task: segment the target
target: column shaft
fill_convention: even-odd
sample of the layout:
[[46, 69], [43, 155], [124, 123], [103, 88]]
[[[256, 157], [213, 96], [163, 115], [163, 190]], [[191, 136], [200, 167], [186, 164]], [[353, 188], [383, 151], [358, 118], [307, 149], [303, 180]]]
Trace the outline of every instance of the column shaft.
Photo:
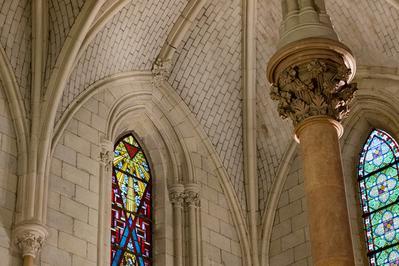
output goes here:
[[195, 266], [199, 265], [198, 262], [199, 251], [197, 243], [198, 243], [197, 235], [198, 231], [198, 226], [199, 226], [197, 218], [197, 209], [200, 205], [200, 201], [199, 194], [200, 188], [198, 184], [193, 183], [189, 184], [186, 184], [184, 193], [185, 195], [185, 201], [188, 219], [188, 231], [189, 261], [189, 266]]
[[344, 266], [354, 265], [353, 253], [345, 193], [339, 143], [339, 131], [343, 132], [340, 124], [334, 120], [324, 116], [319, 116], [306, 119], [296, 129], [296, 134], [300, 142], [300, 147], [303, 159], [303, 165], [305, 190], [308, 207], [308, 215], [310, 228], [311, 248], [314, 266], [319, 266], [340, 265]]
[[175, 260], [175, 265], [177, 266], [181, 266], [183, 265], [183, 261], [182, 256], [183, 258], [182, 247], [182, 210], [183, 212], [182, 203], [180, 202], [175, 202], [177, 203], [173, 203], [173, 223], [175, 235], [174, 236], [174, 240]]
[[312, 0], [300, 0], [300, 7], [301, 11], [303, 9], [314, 9], [314, 1]]
[[284, 0], [287, 2], [285, 2], [287, 7], [287, 11], [288, 13], [297, 11], [299, 10], [298, 1], [296, 0]]
[[196, 207], [193, 203], [188, 206], [188, 212], [189, 232], [189, 246], [190, 252], [189, 265], [194, 266], [198, 265], [197, 264], [197, 253], [196, 226]]
[[23, 257], [23, 266], [34, 266], [34, 257], [30, 255], [27, 255]]

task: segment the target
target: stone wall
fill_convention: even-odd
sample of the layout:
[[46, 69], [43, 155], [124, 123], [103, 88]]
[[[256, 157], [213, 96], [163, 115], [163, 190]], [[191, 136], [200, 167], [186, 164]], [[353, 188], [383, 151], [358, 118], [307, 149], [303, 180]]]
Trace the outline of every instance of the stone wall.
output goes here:
[[[99, 185], [100, 166], [98, 159], [100, 152], [99, 144], [106, 126], [106, 118], [111, 107], [120, 97], [113, 96], [113, 92], [105, 91], [88, 100], [73, 117], [56, 147], [52, 160], [50, 179], [48, 213], [48, 225], [50, 237], [42, 251], [41, 258], [42, 265], [95, 265], [99, 263], [97, 254], [99, 222], [99, 197], [103, 197], [99, 192]], [[199, 255], [204, 265], [242, 265], [241, 258], [241, 249], [236, 230], [225, 194], [220, 183], [219, 172], [200, 138], [192, 136], [190, 132], [190, 156], [194, 164], [194, 178], [198, 180], [201, 187], [200, 227], [202, 251]], [[155, 261], [160, 265], [173, 265], [173, 232], [171, 222], [171, 208], [166, 189], [166, 181], [155, 180], [154, 185], [157, 194], [154, 200], [154, 207], [156, 224], [154, 228]], [[123, 122], [118, 126], [124, 130], [134, 130], [143, 141], [145, 150], [156, 174], [163, 167], [170, 168], [170, 165], [158, 165], [165, 162], [159, 151], [164, 149], [153, 135], [159, 133], [157, 128], [150, 121], [140, 117], [135, 120], [129, 116], [127, 122]], [[185, 113], [176, 114], [176, 110], [169, 111], [184, 120], [183, 124], [186, 132], [195, 130], [187, 127], [189, 123]], [[163, 120], [163, 115], [154, 111], [150, 116]], [[144, 86], [153, 86], [150, 83]], [[189, 249], [185, 249], [186, 255]]]
[[232, 218], [232, 214], [229, 208], [226, 197], [218, 180], [218, 174], [212, 165], [213, 164], [210, 159], [205, 157], [203, 160], [203, 169], [206, 173], [206, 178], [201, 179], [201, 226], [203, 246], [203, 265], [212, 265], [219, 266], [226, 265], [233, 266], [244, 265], [241, 259], [241, 248], [237, 233]]
[[0, 256], [2, 265], [14, 265], [22, 263], [20, 258], [16, 251], [11, 249], [11, 231], [14, 219], [14, 215], [16, 204], [16, 196], [18, 179], [17, 174], [17, 142], [13, 124], [8, 105], [2, 85], [0, 83]]
[[99, 196], [99, 174], [100, 166], [98, 160], [100, 152], [100, 135], [105, 133], [106, 117], [110, 102], [104, 99], [112, 100], [112, 95], [100, 93], [88, 101], [73, 117], [56, 147], [52, 159], [50, 175], [47, 223], [50, 237], [42, 251], [41, 260], [42, 265], [97, 265], [98, 202]]
[[311, 265], [309, 236], [305, 197], [302, 171], [301, 166], [301, 157], [295, 154], [289, 173], [282, 191], [277, 209], [271, 237], [270, 250], [270, 266], [277, 266], [292, 265], [299, 266]]

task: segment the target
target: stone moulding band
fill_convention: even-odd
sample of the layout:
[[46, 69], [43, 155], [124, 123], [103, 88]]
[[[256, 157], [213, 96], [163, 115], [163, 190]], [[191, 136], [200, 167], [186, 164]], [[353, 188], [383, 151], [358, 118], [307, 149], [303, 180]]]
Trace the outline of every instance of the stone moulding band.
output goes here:
[[319, 116], [314, 116], [306, 119], [295, 127], [294, 132], [295, 132], [295, 136], [294, 137], [297, 143], [300, 143], [299, 135], [300, 136], [302, 130], [306, 127], [312, 124], [318, 124], [323, 123], [332, 124], [335, 128], [337, 132], [338, 138], [341, 138], [343, 134], [344, 130], [342, 124], [334, 119], [328, 116], [324, 116], [323, 115]]
[[356, 61], [352, 54], [351, 50], [346, 46], [340, 42], [324, 38], [307, 38], [302, 40], [294, 42], [283, 47], [275, 53], [269, 61], [267, 69], [267, 78], [272, 83], [276, 83], [281, 72], [290, 66], [301, 64], [316, 59], [327, 59], [331, 60], [333, 58], [339, 63], [343, 62], [347, 68], [351, 70], [351, 73], [347, 80], [348, 84], [354, 77], [356, 72]]

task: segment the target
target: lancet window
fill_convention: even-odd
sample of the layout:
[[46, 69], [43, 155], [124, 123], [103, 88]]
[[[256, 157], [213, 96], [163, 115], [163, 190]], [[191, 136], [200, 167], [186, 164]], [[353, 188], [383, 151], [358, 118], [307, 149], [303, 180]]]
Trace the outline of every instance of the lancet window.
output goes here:
[[387, 133], [379, 129], [374, 129], [370, 134], [361, 152], [358, 170], [358, 178], [362, 211], [368, 253], [367, 254], [371, 265], [399, 265], [399, 205], [398, 201], [399, 191], [399, 147], [396, 141]]
[[135, 138], [131, 133], [121, 138], [116, 144], [114, 150], [114, 155], [112, 173], [112, 201], [111, 224], [111, 266], [127, 265], [132, 266], [148, 266], [152, 265], [152, 212], [151, 177], [149, 165], [143, 150]]

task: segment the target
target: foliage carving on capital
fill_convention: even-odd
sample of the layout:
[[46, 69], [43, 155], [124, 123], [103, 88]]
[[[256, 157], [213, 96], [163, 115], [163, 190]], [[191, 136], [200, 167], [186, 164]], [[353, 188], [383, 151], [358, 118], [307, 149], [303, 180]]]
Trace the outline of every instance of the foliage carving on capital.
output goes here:
[[15, 244], [21, 251], [23, 256], [32, 256], [34, 259], [38, 255], [46, 239], [47, 235], [47, 230], [43, 226], [35, 224], [25, 224], [27, 225], [18, 226], [15, 230]]
[[100, 154], [99, 159], [101, 164], [104, 165], [106, 171], [109, 171], [112, 163], [113, 157], [113, 153], [110, 151], [101, 151]]
[[177, 191], [173, 191], [169, 193], [169, 197], [172, 204], [179, 206], [183, 206], [182, 205], [184, 201], [184, 193], [182, 192]]
[[200, 205], [200, 201], [199, 192], [188, 190], [187, 192], [187, 189], [184, 193], [184, 200], [187, 206], [194, 206], [199, 207]]
[[291, 118], [295, 125], [309, 117], [321, 115], [326, 115], [340, 121], [348, 114], [349, 110], [348, 106], [351, 101], [356, 90], [356, 84], [348, 84], [347, 81], [352, 71], [344, 65], [333, 63], [326, 60], [319, 59], [315, 59], [309, 62], [289, 67], [282, 71], [278, 78], [277, 83], [272, 85], [270, 95], [272, 99], [278, 101], [278, 112], [282, 118]]
[[102, 139], [101, 144], [101, 150], [99, 156], [99, 161], [104, 167], [106, 171], [109, 171], [111, 168], [112, 163], [113, 159], [113, 144], [111, 141], [104, 139]]
[[170, 186], [169, 187], [169, 198], [171, 203], [175, 206], [180, 207], [183, 205], [184, 199], [184, 187], [182, 184], [178, 183], [177, 183]]

